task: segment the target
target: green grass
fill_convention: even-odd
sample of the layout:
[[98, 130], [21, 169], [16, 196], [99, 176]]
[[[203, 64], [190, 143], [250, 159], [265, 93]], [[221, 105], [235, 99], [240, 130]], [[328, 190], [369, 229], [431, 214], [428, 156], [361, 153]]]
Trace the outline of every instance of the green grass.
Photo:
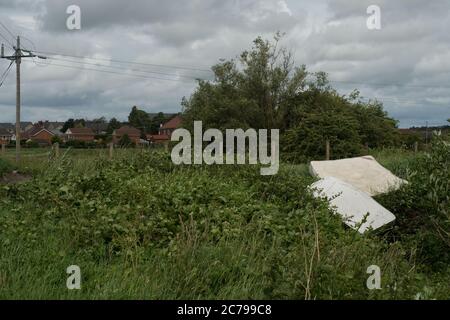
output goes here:
[[5, 174], [13, 170], [13, 165], [8, 160], [0, 158], [0, 177], [1, 177]]
[[[314, 199], [306, 189], [312, 181], [306, 165], [282, 165], [278, 176], [260, 177], [258, 168], [251, 166], [176, 167], [171, 163], [169, 154], [136, 150], [118, 150], [113, 161], [108, 161], [106, 150], [71, 150], [59, 160], [46, 158], [39, 162], [32, 157], [49, 151], [40, 149], [27, 151], [31, 159], [24, 157], [19, 169], [33, 173], [34, 179], [22, 185], [3, 187], [0, 192], [0, 298], [7, 299], [413, 299], [419, 294], [424, 299], [449, 298], [448, 283], [450, 279], [448, 270], [430, 271], [424, 267], [414, 241], [390, 241], [389, 231], [362, 236], [347, 228], [329, 210], [326, 203]], [[384, 151], [376, 155], [380, 162], [397, 172], [406, 173], [415, 155]], [[69, 291], [66, 287], [66, 268], [71, 265], [79, 265], [82, 273], [82, 291]], [[382, 290], [369, 291], [366, 286], [367, 267], [374, 264], [380, 266], [382, 273]]]
[[[22, 172], [31, 173], [37, 173], [41, 172], [47, 168], [54, 162], [54, 151], [50, 148], [21, 148], [21, 162], [17, 165]], [[81, 149], [65, 148], [67, 149], [60, 148], [60, 157], [73, 160], [74, 163], [78, 165], [85, 166], [91, 161], [96, 161], [100, 159], [109, 159], [109, 149]], [[114, 157], [120, 157], [124, 155], [137, 153], [142, 151], [139, 149], [123, 149], [119, 148], [114, 150]], [[5, 158], [9, 163], [15, 163], [15, 149], [8, 149]]]

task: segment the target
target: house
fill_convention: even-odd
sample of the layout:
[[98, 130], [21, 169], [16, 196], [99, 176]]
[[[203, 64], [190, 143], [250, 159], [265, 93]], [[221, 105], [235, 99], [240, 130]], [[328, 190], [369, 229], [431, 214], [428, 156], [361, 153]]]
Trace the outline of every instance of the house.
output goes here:
[[[21, 122], [20, 124], [21, 132], [25, 132], [33, 128], [33, 123], [31, 122]], [[15, 129], [15, 125], [13, 125], [14, 127], [14, 131]]]
[[66, 131], [66, 137], [67, 141], [81, 141], [90, 142], [94, 141], [95, 137], [95, 135], [92, 129], [90, 128], [71, 128]]
[[[0, 128], [3, 129], [4, 129], [11, 133], [15, 133], [16, 130], [15, 123], [0, 123]], [[34, 125], [30, 122], [21, 122], [20, 125], [21, 132], [24, 132], [31, 129], [33, 126]]]
[[85, 126], [87, 128], [91, 128], [95, 135], [103, 135], [107, 133], [108, 128], [108, 124], [107, 122], [93, 121], [86, 121]]
[[48, 130], [52, 132], [54, 136], [59, 137], [59, 138], [61, 141], [65, 141], [66, 139], [66, 135], [63, 133], [62, 133], [60, 129], [56, 129], [52, 130]]
[[52, 139], [55, 135], [54, 133], [45, 127], [45, 123], [41, 122], [37, 122], [39, 123], [34, 124], [31, 129], [28, 130], [21, 135], [21, 140], [22, 140], [32, 141], [37, 143], [40, 145], [47, 146], [52, 144]]
[[147, 137], [147, 140], [154, 144], [163, 144], [169, 141], [170, 139], [171, 138], [167, 135], [149, 135], [149, 134], [145, 137]]
[[1, 128], [0, 129], [0, 145], [6, 144], [4, 145], [6, 145], [10, 143], [12, 138], [13, 134], [8, 131], [8, 130]]
[[122, 126], [121, 128], [117, 129], [113, 132], [113, 142], [114, 144], [118, 144], [122, 138], [123, 136], [127, 135], [134, 144], [138, 145], [140, 142], [141, 135], [141, 131], [131, 126]]
[[1, 129], [8, 131], [10, 133], [16, 132], [15, 131], [15, 125], [11, 123], [0, 123], [0, 130], [3, 130]]
[[64, 123], [62, 122], [54, 122], [47, 121], [43, 122], [44, 127], [48, 130], [53, 132], [55, 131], [62, 130]]
[[165, 144], [169, 142], [173, 133], [176, 129], [180, 128], [182, 123], [182, 119], [180, 115], [175, 115], [172, 119], [165, 123], [160, 125], [162, 126], [159, 129], [159, 133], [156, 135], [151, 135], [149, 133], [146, 137], [148, 141], [149, 141], [153, 144]]
[[164, 135], [168, 136], [168, 140], [170, 140], [171, 137], [173, 132], [177, 129], [181, 127], [182, 121], [182, 119], [180, 115], [178, 115], [176, 116], [161, 126], [159, 130], [159, 134], [160, 136], [164, 136]]

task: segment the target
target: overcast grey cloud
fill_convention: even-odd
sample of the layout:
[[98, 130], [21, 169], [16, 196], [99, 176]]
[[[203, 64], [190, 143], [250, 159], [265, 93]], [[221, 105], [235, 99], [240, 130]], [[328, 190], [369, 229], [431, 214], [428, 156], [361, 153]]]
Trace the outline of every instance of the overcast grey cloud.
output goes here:
[[[185, 66], [192, 69], [180, 69], [151, 66], [112, 64], [111, 74], [91, 71], [93, 60], [74, 60], [86, 62], [84, 71], [77, 69], [84, 66], [66, 61], [52, 61], [37, 65], [33, 61], [23, 62], [23, 119], [28, 120], [64, 120], [70, 117], [117, 117], [125, 120], [132, 105], [137, 105], [150, 112], [175, 112], [181, 110], [180, 102], [183, 96], [189, 96], [196, 87], [195, 80], [189, 78], [207, 78], [211, 75], [196, 69], [205, 69], [223, 59], [233, 58], [251, 45], [251, 41], [259, 35], [269, 38], [278, 30], [287, 33], [282, 43], [293, 50], [297, 64], [306, 64], [309, 70], [328, 72], [333, 85], [343, 94], [358, 88], [366, 99], [376, 98], [383, 102], [387, 111], [400, 122], [401, 126], [422, 125], [427, 121], [432, 125], [444, 124], [450, 115], [450, 2], [443, 0], [426, 2], [418, 0], [371, 0], [318, 0], [314, 1], [282, 0], [207, 0], [177, 1], [135, 0], [131, 1], [111, 0], [21, 0], [10, 1], [0, 0], [0, 19], [13, 33], [23, 35], [23, 46], [39, 50], [93, 58], [123, 60], [158, 65]], [[0, 90], [0, 122], [14, 121], [15, 89], [13, 71]], [[69, 31], [66, 27], [66, 7], [73, 4], [80, 6], [82, 14], [82, 30]], [[366, 9], [371, 4], [380, 5], [382, 15], [382, 29], [373, 31], [366, 28]], [[147, 78], [127, 77], [113, 72], [135, 74], [135, 69], [143, 69], [157, 73], [139, 73]], [[0, 64], [1, 74], [7, 67], [9, 62], [2, 60]], [[6, 31], [0, 27], [0, 33], [14, 41]], [[71, 65], [77, 68], [63, 68], [56, 64]], [[148, 77], [173, 79], [162, 80]]]

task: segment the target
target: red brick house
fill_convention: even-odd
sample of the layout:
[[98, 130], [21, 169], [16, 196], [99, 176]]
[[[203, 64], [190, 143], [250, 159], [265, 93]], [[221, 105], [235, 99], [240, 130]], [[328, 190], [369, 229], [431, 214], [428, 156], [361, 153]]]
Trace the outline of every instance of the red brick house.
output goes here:
[[149, 135], [149, 134], [145, 137], [147, 137], [147, 140], [154, 144], [163, 144], [169, 141], [170, 139], [171, 138], [167, 135]]
[[132, 142], [133, 143], [137, 145], [140, 143], [141, 133], [141, 131], [131, 126], [122, 126], [121, 128], [117, 129], [113, 132], [113, 142], [114, 144], [118, 144], [122, 137], [126, 135], [128, 135], [128, 136]]
[[80, 141], [91, 142], [95, 140], [95, 135], [92, 129], [90, 128], [71, 128], [66, 131], [66, 137], [67, 141]]
[[161, 126], [159, 130], [159, 135], [161, 136], [165, 135], [168, 136], [168, 140], [170, 140], [171, 137], [173, 132], [177, 129], [181, 127], [182, 123], [182, 119], [180, 115], [178, 115], [173, 118]]
[[181, 127], [182, 123], [182, 119], [180, 115], [177, 115], [166, 123], [162, 124], [157, 135], [147, 135], [147, 140], [154, 144], [164, 144], [170, 141], [172, 135], [175, 130]]
[[21, 140], [30, 140], [39, 144], [40, 145], [47, 145], [47, 146], [52, 144], [52, 139], [55, 135], [54, 133], [47, 129], [43, 123], [39, 121], [39, 123], [34, 124], [32, 128], [28, 130], [21, 135]]

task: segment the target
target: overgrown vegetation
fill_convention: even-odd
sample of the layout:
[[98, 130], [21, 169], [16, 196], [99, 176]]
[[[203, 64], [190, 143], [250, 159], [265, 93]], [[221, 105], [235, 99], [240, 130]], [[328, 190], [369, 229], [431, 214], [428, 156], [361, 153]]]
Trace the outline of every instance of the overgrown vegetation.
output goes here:
[[446, 270], [450, 264], [450, 144], [442, 139], [438, 138], [434, 142], [430, 152], [423, 155], [409, 167], [407, 177], [409, 184], [404, 186], [399, 190], [379, 198], [381, 203], [390, 208], [397, 217], [398, 222], [395, 230], [392, 234], [392, 238], [417, 242], [419, 256], [426, 265], [434, 269]]
[[[345, 227], [339, 218], [332, 214], [325, 203], [312, 198], [306, 188], [312, 181], [304, 165], [283, 165], [278, 176], [261, 177], [256, 166], [177, 167], [173, 165], [167, 153], [130, 152], [113, 161], [102, 159], [78, 161], [73, 156], [44, 165], [32, 182], [1, 188], [0, 227], [0, 298], [43, 298], [196, 299], [380, 299], [448, 298], [449, 269], [444, 268], [430, 270], [422, 257], [420, 238], [396, 237], [397, 228], [384, 233], [361, 235]], [[75, 264], [82, 268], [82, 291], [71, 292], [65, 287], [67, 266]], [[366, 286], [366, 268], [374, 263], [382, 269], [382, 290], [369, 291]], [[385, 157], [400, 172], [409, 172], [402, 164]]]

